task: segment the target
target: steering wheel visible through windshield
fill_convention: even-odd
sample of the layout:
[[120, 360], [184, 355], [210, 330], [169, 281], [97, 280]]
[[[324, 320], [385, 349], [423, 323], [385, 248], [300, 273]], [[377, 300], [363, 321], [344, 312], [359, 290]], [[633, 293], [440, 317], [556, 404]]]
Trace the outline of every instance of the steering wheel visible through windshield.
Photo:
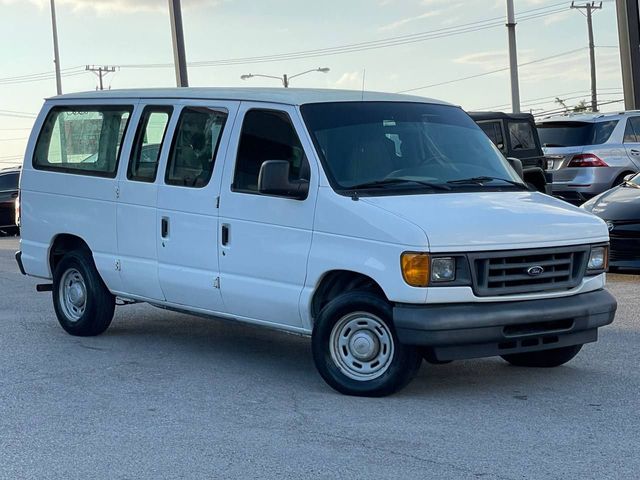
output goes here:
[[514, 188], [514, 183], [521, 182], [499, 151], [467, 114], [457, 107], [436, 104], [395, 102], [344, 102], [308, 104], [301, 107], [302, 113], [323, 162], [325, 170], [335, 190], [369, 189], [384, 186], [388, 189], [450, 190], [454, 188]]

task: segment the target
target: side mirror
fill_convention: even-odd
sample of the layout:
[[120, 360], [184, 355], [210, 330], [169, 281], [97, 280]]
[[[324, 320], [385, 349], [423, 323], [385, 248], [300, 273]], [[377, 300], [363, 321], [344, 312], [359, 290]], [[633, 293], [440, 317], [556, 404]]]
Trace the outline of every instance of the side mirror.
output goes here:
[[634, 173], [633, 173], [625, 176], [623, 180], [626, 182], [628, 182], [637, 175]]
[[507, 160], [512, 168], [513, 168], [521, 179], [523, 179], [523, 168], [521, 160], [513, 157], [507, 157]]
[[309, 189], [309, 182], [303, 179], [291, 181], [289, 178], [290, 165], [288, 161], [282, 160], [267, 160], [262, 163], [259, 174], [258, 181], [258, 189], [260, 193], [287, 197], [302, 200], [307, 197]]

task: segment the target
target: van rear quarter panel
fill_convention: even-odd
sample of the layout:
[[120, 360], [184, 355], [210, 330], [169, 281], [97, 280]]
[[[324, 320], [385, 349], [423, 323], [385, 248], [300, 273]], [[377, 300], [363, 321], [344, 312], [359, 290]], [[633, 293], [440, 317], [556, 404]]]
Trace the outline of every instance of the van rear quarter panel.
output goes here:
[[21, 244], [23, 264], [27, 273], [36, 276], [50, 278], [51, 274], [48, 261], [50, 248], [56, 236], [64, 233], [78, 236], [86, 242], [91, 250], [97, 267], [108, 287], [113, 290], [119, 287], [119, 276], [115, 268], [115, 260], [117, 249], [115, 192], [117, 182], [113, 179], [35, 170], [30, 170], [23, 173], [21, 205], [22, 211], [22, 235]]
[[[25, 160], [21, 176], [21, 241], [22, 261], [27, 274], [44, 278], [52, 278], [49, 262], [50, 247], [58, 234], [67, 234], [76, 235], [85, 241], [91, 250], [96, 266], [107, 286], [111, 290], [119, 290], [121, 281], [115, 266], [117, 251], [116, 216], [116, 197], [117, 179], [34, 169], [32, 165], [33, 154], [38, 135], [48, 112], [52, 107], [60, 105], [84, 105], [97, 104], [102, 105], [117, 102], [75, 101], [62, 102], [48, 101], [43, 108], [34, 125], [25, 155]], [[118, 104], [129, 104], [134, 105], [134, 101], [119, 100]], [[129, 136], [131, 124], [127, 133]]]

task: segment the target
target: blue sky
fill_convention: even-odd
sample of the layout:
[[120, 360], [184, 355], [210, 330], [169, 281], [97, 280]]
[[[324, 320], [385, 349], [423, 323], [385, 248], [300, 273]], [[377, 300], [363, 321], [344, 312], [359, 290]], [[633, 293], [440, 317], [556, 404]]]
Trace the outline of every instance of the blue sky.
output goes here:
[[[292, 80], [292, 87], [308, 87], [361, 89], [364, 77], [365, 89], [395, 92], [412, 89], [414, 94], [446, 100], [469, 109], [510, 109], [509, 72], [488, 73], [508, 66], [507, 33], [504, 26], [505, 0], [252, 0], [182, 0], [188, 62], [198, 62], [233, 59], [232, 64], [188, 68], [191, 86], [277, 86], [277, 80], [255, 78], [242, 82], [241, 74], [256, 73], [275, 75], [295, 73], [317, 67], [331, 67], [329, 74], [314, 73]], [[175, 76], [172, 67], [151, 68], [151, 64], [169, 64], [173, 61], [167, 0], [56, 0], [60, 49], [64, 92], [95, 90], [98, 79], [83, 69], [86, 64], [122, 65], [119, 71], [106, 77], [106, 85], [115, 88], [175, 86]], [[33, 117], [46, 97], [54, 95], [53, 62], [49, 0], [0, 0], [0, 167], [20, 162]], [[520, 68], [520, 85], [522, 104], [536, 113], [557, 108], [552, 99], [558, 95], [571, 105], [590, 97], [586, 21], [579, 11], [569, 9], [570, 1], [538, 0], [515, 0], [519, 62]], [[602, 102], [622, 99], [615, 3], [607, 0], [594, 16], [594, 24], [599, 88]], [[236, 59], [338, 47], [401, 37], [397, 45], [338, 54], [292, 58], [253, 63]], [[604, 111], [623, 109], [622, 102], [602, 106]], [[426, 33], [436, 31], [438, 38], [424, 39]], [[47, 72], [43, 77], [12, 78]]]

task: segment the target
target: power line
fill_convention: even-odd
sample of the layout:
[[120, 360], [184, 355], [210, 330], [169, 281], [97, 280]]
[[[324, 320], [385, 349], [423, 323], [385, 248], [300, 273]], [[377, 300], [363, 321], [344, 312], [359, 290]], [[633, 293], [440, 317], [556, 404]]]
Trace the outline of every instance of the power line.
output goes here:
[[[0, 86], [27, 83], [42, 81], [48, 80], [55, 79], [55, 74], [51, 75], [23, 79], [19, 80], [15, 80], [0, 82]], [[71, 77], [81, 75], [85, 75], [87, 72], [81, 71], [79, 72], [74, 72], [64, 73], [60, 75], [63, 77]]]
[[[445, 81], [422, 86], [396, 92], [397, 93], [407, 93], [416, 91], [463, 81], [493, 74], [509, 70], [510, 67], [503, 67], [498, 69], [473, 75], [450, 80]], [[581, 48], [563, 52], [555, 55], [550, 56], [519, 64], [518, 66], [521, 67], [569, 55], [584, 50], [584, 47]]]
[[[342, 45], [334, 47], [299, 51], [261, 56], [233, 58], [205, 61], [188, 62], [189, 67], [204, 67], [238, 65], [310, 58], [350, 53], [416, 43], [441, 38], [459, 35], [503, 26], [504, 21], [503, 17], [494, 17], [488, 19], [412, 34], [385, 38], [383, 39]], [[559, 5], [566, 5], [564, 2], [521, 12], [524, 14], [528, 12], [538, 11], [539, 12], [519, 17], [518, 21], [525, 21], [560, 12], [565, 8], [542, 12], [538, 10], [553, 8]], [[157, 63], [153, 64], [122, 64], [122, 68], [166, 68], [173, 67], [173, 63]]]
[[[0, 78], [0, 82], [4, 81], [17, 80], [47, 75], [48, 76], [55, 75], [55, 71], [49, 71], [45, 72], [42, 72], [30, 74], [21, 75], [9, 77], [4, 77]], [[69, 67], [61, 70], [61, 72], [66, 72], [82, 68], [82, 66], [76, 66], [74, 67]]]
[[[567, 113], [566, 109], [558, 109], [556, 110], [551, 110], [538, 113], [534, 114], [533, 113], [534, 117], [538, 117], [556, 115]], [[624, 99], [617, 99], [619, 100], [614, 100], [606, 102], [603, 102], [599, 104], [601, 106], [610, 104], [614, 104], [624, 102]], [[586, 113], [591, 113], [589, 112], [583, 112]]]
[[[541, 97], [525, 100], [524, 99], [523, 103], [533, 102], [539, 100], [552, 99], [559, 97], [562, 97], [566, 95], [572, 95], [580, 93], [589, 93], [585, 90], [581, 90], [579, 91], [575, 91], [562, 93], [554, 95]], [[493, 109], [497, 109], [510, 106], [509, 103], [505, 103], [496, 105], [474, 109], [472, 110], [484, 111], [488, 111]], [[597, 90], [619, 90], [621, 87], [601, 87]]]

